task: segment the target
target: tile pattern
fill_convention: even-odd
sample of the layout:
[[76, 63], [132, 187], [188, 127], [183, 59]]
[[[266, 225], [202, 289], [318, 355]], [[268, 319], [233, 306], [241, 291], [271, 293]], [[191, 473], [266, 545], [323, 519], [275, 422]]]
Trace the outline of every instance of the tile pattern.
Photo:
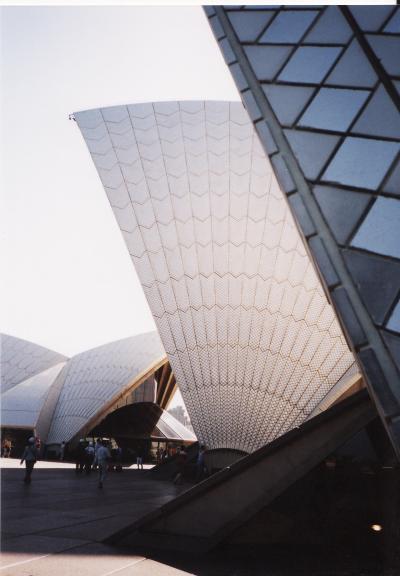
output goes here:
[[1, 334], [0, 373], [1, 371], [1, 393], [8, 391], [17, 384], [28, 379], [37, 374], [67, 359], [66, 357], [58, 353], [28, 341], [5, 334]]
[[62, 362], [43, 371], [17, 384], [1, 395], [1, 425], [5, 427], [24, 427], [33, 429], [37, 427], [41, 412], [44, 406], [50, 390], [66, 363]]
[[[335, 386], [343, 391], [354, 367], [354, 361], [310, 261], [281, 191], [247, 113], [240, 103], [208, 102], [163, 102], [115, 107], [76, 113], [75, 117], [94, 161], [146, 295], [197, 437], [209, 448], [227, 448], [250, 452], [303, 422]], [[257, 27], [256, 19], [246, 17], [246, 22]]]
[[53, 444], [72, 439], [84, 426], [127, 388], [131, 384], [142, 375], [154, 366], [158, 368], [160, 363], [165, 359], [165, 352], [159, 337], [155, 331], [103, 345], [77, 355], [68, 362], [60, 376], [64, 379], [52, 419], [47, 439], [47, 444]]
[[[218, 26], [220, 47], [285, 192], [301, 198], [320, 241], [309, 240], [310, 247], [319, 246], [318, 266], [355, 352], [362, 346], [371, 350], [360, 355], [369, 384], [381, 414], [385, 415], [388, 428], [400, 456], [400, 376], [396, 368], [400, 343], [400, 327], [395, 317], [399, 308], [400, 286], [397, 281], [397, 265], [400, 259], [400, 228], [399, 223], [400, 197], [400, 82], [400, 8], [395, 6], [258, 7], [261, 19], [265, 13], [268, 19], [264, 29], [254, 38], [251, 33], [251, 22], [244, 23], [249, 10], [247, 6], [225, 7], [205, 7], [211, 27]], [[364, 360], [374, 357], [383, 373], [376, 379]], [[368, 278], [368, 271], [378, 267], [381, 274], [380, 279]], [[303, 224], [295, 213], [299, 226], [304, 231]]]

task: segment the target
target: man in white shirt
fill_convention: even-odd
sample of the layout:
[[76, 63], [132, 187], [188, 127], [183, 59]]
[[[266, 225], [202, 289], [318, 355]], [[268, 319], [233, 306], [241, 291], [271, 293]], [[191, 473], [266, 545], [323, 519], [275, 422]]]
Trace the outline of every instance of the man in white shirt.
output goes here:
[[105, 480], [107, 474], [108, 464], [111, 458], [111, 454], [109, 449], [107, 446], [107, 441], [103, 439], [101, 443], [96, 452], [95, 460], [95, 464], [99, 467], [99, 482], [98, 486], [101, 490], [103, 487], [103, 483]]

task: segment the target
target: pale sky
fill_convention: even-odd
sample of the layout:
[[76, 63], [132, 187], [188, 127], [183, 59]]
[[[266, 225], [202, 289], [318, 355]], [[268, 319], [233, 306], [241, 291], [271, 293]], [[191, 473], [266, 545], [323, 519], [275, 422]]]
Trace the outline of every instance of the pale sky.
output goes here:
[[[141, 6], [115, 7], [24, 7], [0, 7], [1, 43], [1, 106], [0, 123], [1, 145], [1, 243], [2, 247], [0, 331], [37, 343], [69, 356], [107, 342], [155, 329], [152, 317], [121, 235], [93, 164], [76, 124], [67, 118], [73, 112], [97, 107], [148, 101], [184, 99], [239, 100], [239, 96], [200, 6], [182, 7]], [[359, 0], [351, 3], [388, 3], [383, 1]], [[173, 406], [182, 401], [179, 393], [173, 400]]]
[[5, 252], [2, 273], [3, 282], [1, 331], [35, 342], [70, 356], [101, 344], [156, 328], [110, 206], [76, 123], [68, 119], [69, 113], [90, 108], [154, 100], [195, 99], [240, 100], [201, 7], [43, 7], [2, 7], [2, 133], [3, 159], [2, 208]]

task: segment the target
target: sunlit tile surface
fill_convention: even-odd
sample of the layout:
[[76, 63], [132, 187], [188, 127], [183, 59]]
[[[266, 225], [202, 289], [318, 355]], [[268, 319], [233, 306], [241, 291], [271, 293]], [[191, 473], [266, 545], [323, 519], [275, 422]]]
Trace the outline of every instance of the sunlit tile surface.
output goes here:
[[4, 427], [21, 427], [33, 429], [40, 425], [39, 420], [51, 388], [60, 372], [65, 365], [64, 361], [35, 375], [21, 382], [2, 394], [1, 399], [1, 425]]
[[[81, 353], [71, 358], [60, 375], [60, 393], [52, 418], [46, 444], [60, 443], [71, 439], [93, 418], [113, 401], [139, 378], [165, 358], [165, 352], [157, 333], [152, 332], [109, 343]], [[149, 398], [148, 393], [142, 388], [143, 397]], [[140, 401], [141, 394], [137, 394]]]
[[90, 151], [145, 292], [197, 436], [209, 448], [229, 448], [250, 452], [306, 420], [338, 382], [339, 389], [345, 389], [347, 378], [354, 370], [354, 361], [308, 257], [280, 189], [246, 112], [241, 104], [220, 102], [169, 102], [123, 106], [76, 113], [75, 117]]
[[1, 365], [1, 392], [3, 393], [10, 389], [17, 384], [63, 361], [68, 360], [65, 356], [53, 351], [28, 341], [8, 335], [2, 333], [1, 338], [1, 351], [0, 355]]

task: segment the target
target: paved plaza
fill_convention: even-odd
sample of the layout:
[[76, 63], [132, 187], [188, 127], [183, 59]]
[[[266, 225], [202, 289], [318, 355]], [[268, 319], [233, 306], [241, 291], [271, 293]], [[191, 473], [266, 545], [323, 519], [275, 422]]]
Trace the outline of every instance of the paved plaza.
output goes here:
[[174, 497], [180, 489], [171, 483], [150, 480], [145, 470], [124, 469], [123, 474], [109, 473], [103, 491], [97, 489], [97, 476], [95, 472], [88, 476], [76, 476], [73, 464], [61, 463], [39, 462], [35, 468], [30, 487], [23, 484], [24, 469], [16, 459], [2, 459], [2, 548], [1, 573], [5, 576], [44, 576], [56, 574], [60, 576], [107, 576], [113, 574], [124, 576], [128, 574], [172, 574], [157, 567], [150, 567], [151, 561], [145, 558], [122, 552], [102, 544], [104, 538]]
[[[178, 557], [157, 559], [136, 555], [128, 550], [105, 545], [101, 542], [110, 535], [170, 500], [191, 485], [175, 486], [171, 481], [157, 481], [150, 478], [146, 471], [137, 470], [134, 466], [120, 473], [109, 473], [103, 490], [97, 489], [97, 476], [95, 472], [88, 476], [76, 476], [73, 464], [54, 462], [38, 462], [34, 470], [31, 485], [27, 486], [23, 484], [24, 467], [19, 465], [19, 460], [1, 458], [2, 486], [2, 550], [0, 576], [136, 576], [245, 576], [265, 574], [265, 567], [255, 566], [253, 560], [219, 552], [202, 557]], [[267, 572], [272, 576], [279, 573]]]
[[25, 486], [23, 482], [24, 470], [17, 459], [2, 459], [2, 548], [0, 576], [160, 576], [362, 576], [377, 576], [374, 570], [362, 569], [354, 565], [343, 567], [340, 558], [331, 558], [327, 568], [325, 558], [290, 558], [286, 553], [273, 556], [270, 551], [262, 549], [223, 548], [203, 555], [196, 555], [196, 550], [188, 550], [188, 555], [177, 554], [160, 557], [137, 556], [133, 551], [103, 544], [105, 538], [175, 497], [178, 493], [190, 488], [189, 483], [178, 487], [169, 481], [158, 481], [151, 478], [145, 470], [125, 469], [122, 474], [109, 473], [103, 491], [97, 489], [97, 478], [95, 473], [89, 476], [76, 476], [73, 463], [39, 462], [35, 468], [31, 486]]

